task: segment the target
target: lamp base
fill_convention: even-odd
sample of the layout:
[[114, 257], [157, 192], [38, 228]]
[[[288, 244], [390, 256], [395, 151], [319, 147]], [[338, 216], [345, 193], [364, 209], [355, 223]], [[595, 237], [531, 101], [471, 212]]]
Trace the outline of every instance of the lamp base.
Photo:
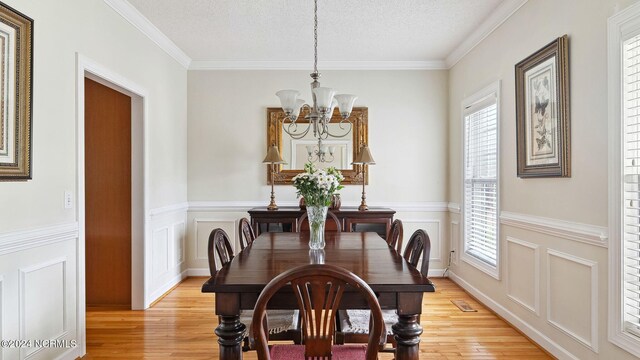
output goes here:
[[278, 210], [278, 207], [274, 201], [273, 201], [267, 206], [267, 210]]
[[368, 210], [368, 206], [364, 203], [362, 203], [358, 208], [359, 211], [364, 211]]

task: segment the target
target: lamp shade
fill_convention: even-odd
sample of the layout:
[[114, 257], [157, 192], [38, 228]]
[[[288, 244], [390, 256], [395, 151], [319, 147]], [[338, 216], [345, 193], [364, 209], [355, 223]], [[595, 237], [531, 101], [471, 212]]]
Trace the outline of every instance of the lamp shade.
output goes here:
[[273, 145], [269, 147], [267, 154], [264, 160], [263, 159], [263, 163], [282, 164], [286, 164], [286, 163], [282, 158], [279, 153], [278, 148], [274, 145]]
[[301, 94], [296, 90], [281, 90], [276, 92], [276, 96], [278, 96], [280, 100], [282, 108], [286, 114], [291, 114], [295, 110], [297, 97]]
[[352, 163], [353, 164], [358, 164], [375, 165], [375, 162], [371, 155], [370, 151], [368, 147], [368, 146], [365, 145], [360, 148], [360, 150], [358, 154]]
[[338, 103], [334, 97], [332, 100], [330, 109], [327, 115], [328, 115], [328, 119], [332, 119], [331, 118], [333, 115], [334, 110], [338, 105]]
[[337, 94], [339, 95], [335, 95], [335, 99], [337, 100], [341, 115], [341, 116], [345, 117], [349, 116], [352, 110], [354, 103], [357, 98], [357, 96], [349, 94]]
[[316, 102], [317, 104], [318, 110], [326, 111], [330, 109], [331, 105], [335, 92], [333, 89], [325, 87], [318, 87], [313, 89], [313, 92], [316, 98]]
[[301, 99], [297, 99], [295, 104], [294, 107], [293, 111], [290, 116], [291, 116], [292, 120], [294, 120], [295, 121], [298, 117], [300, 113], [300, 111], [302, 107], [305, 103], [305, 101]]

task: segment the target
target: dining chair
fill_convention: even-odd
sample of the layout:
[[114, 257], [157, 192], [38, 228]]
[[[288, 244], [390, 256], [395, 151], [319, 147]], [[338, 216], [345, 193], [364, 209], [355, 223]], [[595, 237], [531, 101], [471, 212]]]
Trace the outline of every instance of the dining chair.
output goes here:
[[[351, 309], [347, 310], [339, 310], [337, 318], [337, 325], [339, 330], [336, 333], [336, 342], [341, 344], [348, 343], [361, 343], [366, 341], [369, 332], [370, 314], [368, 310]], [[404, 252], [403, 256], [410, 266], [417, 267], [420, 260], [422, 258], [421, 273], [425, 278], [428, 274], [430, 251], [431, 246], [430, 239], [426, 231], [419, 229], [414, 232], [411, 237]], [[387, 340], [395, 349], [396, 344], [392, 330], [392, 325], [398, 322], [396, 309], [382, 310]], [[382, 351], [392, 351], [393, 349], [385, 349]]]
[[[252, 334], [255, 339], [256, 349], [259, 360], [280, 359], [311, 359], [354, 360], [359, 359], [376, 360], [379, 347], [384, 340], [382, 312], [376, 296], [369, 286], [360, 278], [346, 269], [337, 266], [325, 264], [313, 264], [300, 266], [284, 272], [269, 282], [262, 291], [255, 305], [253, 317], [253, 324], [264, 324], [269, 317], [265, 310], [270, 299], [282, 288], [290, 285], [295, 295], [302, 317], [302, 331], [304, 345], [273, 345], [269, 348], [267, 334], [263, 326], [252, 328]], [[370, 309], [372, 326], [368, 338], [367, 345], [334, 345], [332, 340], [335, 330], [334, 318], [346, 286], [356, 289], [362, 294]]]
[[[268, 331], [274, 339], [281, 340], [290, 340], [297, 344], [301, 343], [301, 334], [299, 326], [299, 310], [269, 310], [268, 313], [271, 318]], [[217, 273], [214, 256], [214, 248], [217, 253], [220, 261], [220, 268], [229, 263], [234, 257], [233, 251], [227, 234], [222, 228], [216, 228], [211, 233], [209, 237], [208, 248], [208, 258], [211, 277]], [[243, 343], [243, 351], [247, 351], [253, 349], [253, 343], [249, 336], [253, 314], [253, 310], [242, 310], [240, 313], [240, 322], [246, 325], [246, 330]]]
[[[341, 232], [342, 224], [340, 220], [333, 212], [327, 210], [327, 220], [325, 223], [325, 231]], [[297, 220], [297, 232], [304, 231], [309, 231], [309, 224], [308, 217], [305, 211]]]
[[239, 221], [238, 231], [239, 235], [240, 244], [241, 250], [242, 250], [254, 241], [256, 237], [255, 233], [248, 219], [243, 217]]
[[214, 261], [214, 248], [220, 262], [220, 267], [224, 266], [231, 261], [234, 257], [233, 250], [227, 234], [224, 230], [220, 228], [216, 228], [210, 233], [208, 245], [208, 255], [210, 271], [212, 276], [217, 272]]
[[393, 221], [388, 234], [386, 240], [390, 247], [395, 248], [398, 253], [400, 253], [402, 248], [403, 236], [403, 225], [401, 219], [397, 219]]

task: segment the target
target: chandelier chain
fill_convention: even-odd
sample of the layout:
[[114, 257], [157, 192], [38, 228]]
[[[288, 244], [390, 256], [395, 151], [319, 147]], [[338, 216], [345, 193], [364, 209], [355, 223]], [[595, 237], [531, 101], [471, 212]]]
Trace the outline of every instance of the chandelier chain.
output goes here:
[[318, 7], [318, 0], [314, 0], [314, 73], [318, 73], [317, 67], [318, 57], [318, 53], [317, 49], [318, 45], [318, 19], [317, 15]]

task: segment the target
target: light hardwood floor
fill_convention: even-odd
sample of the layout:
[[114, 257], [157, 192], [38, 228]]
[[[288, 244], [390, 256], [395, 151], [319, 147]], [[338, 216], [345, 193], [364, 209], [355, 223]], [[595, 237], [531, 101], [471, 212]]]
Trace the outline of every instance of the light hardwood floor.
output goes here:
[[[94, 310], [87, 312], [87, 355], [82, 359], [217, 359], [218, 345], [213, 331], [218, 322], [214, 312], [214, 297], [210, 294], [201, 294], [200, 287], [206, 278], [189, 278], [151, 308], [145, 311], [100, 311]], [[506, 323], [482, 306], [448, 279], [434, 278], [438, 292], [424, 294], [422, 325], [424, 329], [420, 343], [421, 359], [552, 359], [548, 355]], [[463, 313], [450, 302], [456, 299], [463, 299], [479, 311]], [[248, 360], [256, 360], [255, 353], [249, 352], [243, 357]], [[379, 359], [393, 359], [392, 354], [381, 354]]]

